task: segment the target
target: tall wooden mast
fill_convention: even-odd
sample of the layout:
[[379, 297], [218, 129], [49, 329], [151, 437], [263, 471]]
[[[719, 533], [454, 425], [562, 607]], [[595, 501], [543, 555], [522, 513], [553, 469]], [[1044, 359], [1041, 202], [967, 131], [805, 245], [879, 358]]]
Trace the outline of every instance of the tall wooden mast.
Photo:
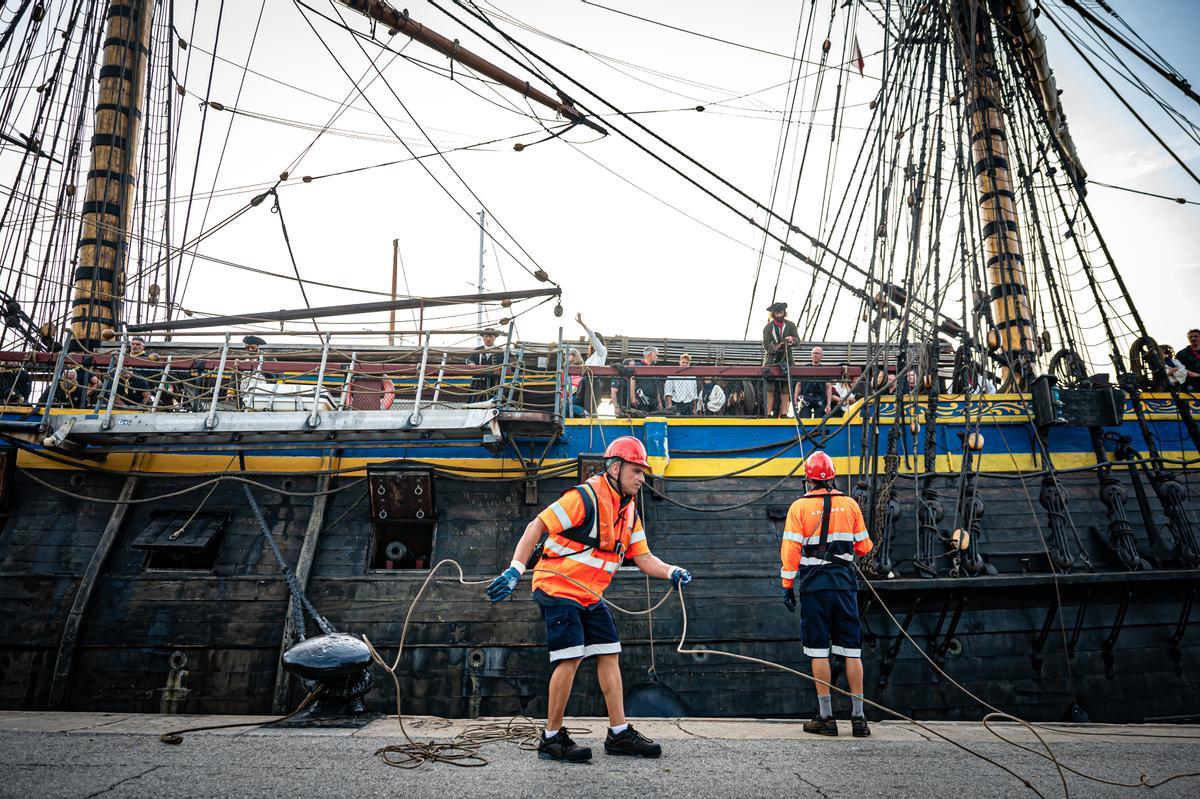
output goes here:
[[103, 64], [100, 71], [91, 159], [82, 209], [82, 224], [78, 243], [72, 310], [72, 331], [75, 339], [86, 344], [101, 341], [104, 332], [119, 325], [124, 287], [130, 212], [133, 200], [142, 121], [141, 102], [145, 86], [154, 0], [112, 0], [108, 12]]
[[1015, 377], [1020, 385], [1036, 357], [1035, 328], [1029, 302], [1023, 249], [1012, 181], [1003, 107], [995, 63], [995, 52], [988, 14], [981, 0], [950, 0], [950, 13], [957, 51], [965, 77], [966, 118], [970, 134], [971, 160], [976, 181], [977, 199], [981, 221], [991, 320], [997, 336], [989, 336], [990, 342], [1009, 358], [1016, 369]]

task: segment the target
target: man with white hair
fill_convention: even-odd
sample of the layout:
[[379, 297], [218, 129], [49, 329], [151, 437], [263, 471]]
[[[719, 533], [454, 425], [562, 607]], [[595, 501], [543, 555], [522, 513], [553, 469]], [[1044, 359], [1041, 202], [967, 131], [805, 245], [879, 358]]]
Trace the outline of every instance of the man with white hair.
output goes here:
[[[794, 405], [797, 418], [823, 418], [832, 406], [832, 382], [816, 379], [812, 379], [799, 382], [797, 387]], [[810, 354], [810, 365], [815, 367], [822, 365], [823, 355], [823, 348], [814, 345]]]
[[646, 415], [662, 412], [663, 406], [663, 378], [647, 376], [636, 377], [636, 366], [655, 366], [660, 353], [656, 347], [648, 346], [643, 350], [643, 360], [635, 364], [629, 376], [616, 378], [612, 390], [612, 400], [615, 407], [626, 407], [618, 401], [624, 393], [618, 390], [617, 381], [628, 380], [628, 409]]

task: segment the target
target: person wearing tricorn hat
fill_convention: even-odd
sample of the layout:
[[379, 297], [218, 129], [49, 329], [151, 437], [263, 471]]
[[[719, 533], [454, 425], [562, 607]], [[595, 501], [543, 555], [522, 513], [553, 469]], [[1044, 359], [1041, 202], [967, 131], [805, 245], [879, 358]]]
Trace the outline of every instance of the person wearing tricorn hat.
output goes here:
[[503, 363], [503, 353], [496, 346], [496, 340], [500, 333], [497, 329], [488, 328], [480, 332], [482, 342], [465, 361], [467, 365], [482, 367], [481, 372], [473, 377], [470, 389], [473, 395], [472, 401], [484, 401], [490, 398], [490, 390], [496, 387], [499, 383], [499, 370]]
[[[793, 349], [799, 341], [799, 334], [795, 324], [787, 319], [787, 302], [775, 302], [767, 308], [771, 318], [763, 330], [762, 343], [764, 352], [763, 363], [765, 367], [791, 368]], [[787, 393], [777, 380], [770, 380], [769, 384], [766, 414], [768, 418], [783, 417], [786, 413], [788, 400]]]
[[[242, 404], [253, 403], [253, 397], [257, 392], [261, 396], [269, 396], [274, 391], [265, 385], [277, 379], [277, 375], [270, 372], [263, 371], [262, 366], [265, 355], [260, 348], [266, 345], [266, 339], [256, 335], [245, 335], [242, 340], [246, 355], [252, 357], [254, 361], [247, 360], [244, 373], [238, 384]], [[235, 360], [235, 369], [241, 362]]]

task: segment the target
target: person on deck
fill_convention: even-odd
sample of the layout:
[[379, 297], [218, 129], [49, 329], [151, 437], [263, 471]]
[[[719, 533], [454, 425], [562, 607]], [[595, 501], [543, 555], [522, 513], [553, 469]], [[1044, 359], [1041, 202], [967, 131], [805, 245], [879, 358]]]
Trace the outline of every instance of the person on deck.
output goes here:
[[[570, 374], [568, 386], [566, 390], [568, 395], [566, 398], [569, 402], [572, 417], [577, 418], [586, 417], [588, 413], [587, 409], [581, 402], [581, 389], [583, 378], [582, 374]], [[571, 346], [568, 351], [568, 368], [581, 368], [584, 364], [583, 357], [579, 349]]]
[[89, 386], [80, 382], [80, 369], [70, 368], [64, 370], [58, 383], [55, 387], [51, 402], [55, 405], [73, 409], [85, 409], [91, 406]]
[[597, 674], [608, 710], [609, 727], [604, 746], [607, 754], [657, 758], [662, 748], [636, 731], [625, 719], [619, 657], [621, 647], [611, 613], [602, 596], [624, 558], [630, 558], [646, 575], [670, 580], [675, 587], [688, 584], [692, 578], [685, 569], [665, 563], [650, 552], [635, 498], [644, 483], [649, 466], [645, 446], [637, 439], [627, 435], [614, 440], [604, 452], [605, 471], [570, 489], [529, 523], [516, 547], [511, 565], [488, 586], [487, 596], [494, 604], [511, 596], [541, 540], [541, 553], [532, 582], [533, 596], [545, 621], [549, 656], [554, 669], [549, 684], [546, 727], [538, 748], [540, 758], [573, 762], [589, 761], [592, 751], [573, 742], [562, 720], [577, 670], [583, 658], [597, 657]]
[[[833, 402], [833, 388], [830, 382], [818, 379], [811, 379], [800, 382], [797, 387], [794, 402], [797, 418], [823, 418], [829, 411]], [[823, 348], [815, 345], [810, 351], [810, 365], [814, 367], [822, 366], [823, 358]]]
[[663, 378], [648, 376], [639, 377], [636, 374], [636, 366], [654, 367], [660, 354], [656, 347], [649, 346], [644, 349], [642, 361], [634, 362], [627, 360], [622, 363], [628, 369], [619, 377], [614, 379], [611, 389], [611, 399], [619, 414], [646, 416], [661, 412], [663, 408]]
[[575, 318], [578, 324], [583, 327], [588, 336], [590, 349], [587, 357], [583, 363], [587, 366], [603, 366], [606, 364], [608, 351], [601, 335], [592, 330], [583, 320], [581, 313], [577, 313]]
[[[143, 368], [127, 368], [120, 377], [118, 401], [122, 406], [147, 408], [151, 404], [158, 376], [155, 370]], [[129, 341], [128, 359], [148, 359], [144, 340], [139, 337], [134, 337]]]
[[0, 405], [22, 405], [29, 402], [29, 398], [32, 390], [32, 379], [28, 367], [36, 366], [35, 359], [31, 356], [16, 369], [0, 371]]
[[[666, 379], [663, 392], [666, 412], [677, 415], [688, 416], [694, 415], [699, 392], [696, 377], [677, 376]], [[692, 362], [690, 354], [684, 353], [679, 356], [678, 364], [681, 369], [691, 368]]]
[[[790, 368], [793, 361], [793, 352], [800, 339], [796, 325], [787, 319], [787, 302], [775, 302], [767, 308], [771, 318], [763, 330], [762, 341], [763, 351], [763, 367], [769, 367], [773, 371]], [[781, 418], [786, 415], [788, 399], [787, 393], [781, 389], [781, 384], [787, 386], [786, 374], [783, 381], [769, 380], [766, 414], [767, 418]]]
[[782, 599], [787, 610], [794, 613], [798, 603], [794, 585], [799, 580], [802, 648], [811, 659], [819, 705], [819, 715], [804, 724], [804, 732], [829, 736], [838, 736], [838, 727], [832, 713], [830, 654], [844, 657], [846, 675], [852, 697], [851, 731], [856, 738], [871, 735], [863, 709], [863, 669], [861, 659], [861, 631], [857, 601], [857, 581], [853, 558], [867, 555], [873, 547], [858, 503], [834, 488], [835, 469], [832, 460], [824, 451], [815, 451], [805, 460], [805, 475], [809, 485], [809, 493], [792, 503], [787, 515], [781, 548]]
[[698, 415], [718, 415], [724, 410], [727, 399], [725, 391], [719, 383], [711, 376], [706, 376], [703, 380], [697, 401]]
[[859, 398], [861, 376], [857, 384], [849, 379], [849, 364], [844, 362], [839, 365], [842, 371], [841, 379], [830, 384], [830, 405], [832, 417], [844, 417], [846, 413]]
[[1182, 390], [1190, 392], [1200, 392], [1200, 329], [1192, 329], [1187, 332], [1188, 346], [1181, 349], [1175, 354], [1186, 370], [1187, 380], [1182, 386]]
[[577, 322], [585, 331], [589, 339], [589, 352], [586, 358], [581, 360], [582, 374], [571, 376], [573, 403], [577, 408], [582, 409], [584, 413], [575, 412], [577, 416], [592, 414], [596, 413], [596, 406], [600, 399], [596, 384], [596, 379], [590, 371], [590, 367], [606, 365], [608, 351], [602, 337], [594, 331], [584, 322], [581, 313], [577, 313], [575, 318]]
[[499, 385], [501, 369], [503, 365], [504, 353], [495, 347], [499, 331], [491, 329], [481, 331], [482, 344], [476, 347], [466, 361], [467, 365], [481, 367], [480, 371], [472, 379], [470, 390], [472, 395], [471, 401], [477, 402], [492, 399], [492, 389]]
[[1163, 344], [1159, 347], [1162, 358], [1166, 375], [1166, 384], [1159, 389], [1168, 392], [1173, 388], [1183, 391], [1182, 386], [1188, 381], [1188, 370], [1178, 358], [1170, 345]]

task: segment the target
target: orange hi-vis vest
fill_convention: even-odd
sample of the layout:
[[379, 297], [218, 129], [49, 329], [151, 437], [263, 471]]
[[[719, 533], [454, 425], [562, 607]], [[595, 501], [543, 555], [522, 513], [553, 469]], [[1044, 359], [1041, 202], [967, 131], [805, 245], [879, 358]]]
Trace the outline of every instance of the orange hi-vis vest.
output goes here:
[[[847, 568], [852, 565], [854, 556], [865, 556], [873, 549], [860, 508], [855, 500], [835, 490], [817, 489], [792, 503], [787, 516], [781, 547], [781, 580], [784, 588], [791, 588], [798, 575], [805, 581], [805, 572], [811, 570]], [[836, 581], [849, 583], [850, 577]]]
[[532, 588], [548, 596], [568, 599], [587, 607], [597, 603], [624, 558], [644, 555], [650, 552], [636, 503], [631, 499], [625, 503], [603, 474], [597, 475], [568, 491], [537, 516], [548, 529], [541, 559], [533, 576]]

